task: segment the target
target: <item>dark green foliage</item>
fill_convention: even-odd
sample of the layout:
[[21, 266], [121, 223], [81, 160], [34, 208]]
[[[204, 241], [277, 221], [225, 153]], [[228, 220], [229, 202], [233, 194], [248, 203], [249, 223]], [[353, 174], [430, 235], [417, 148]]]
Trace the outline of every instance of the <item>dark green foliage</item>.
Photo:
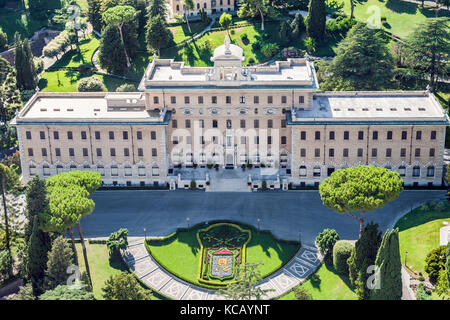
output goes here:
[[4, 51], [6, 48], [8, 43], [7, 34], [5, 32], [4, 33], [0, 27], [0, 52]]
[[428, 253], [425, 259], [425, 271], [428, 275], [431, 283], [434, 284], [437, 282], [439, 275], [440, 270], [445, 268], [446, 261], [447, 259], [446, 254], [446, 250], [447, 250], [446, 246], [440, 246], [432, 250]]
[[326, 22], [326, 30], [329, 34], [334, 35], [340, 35], [338, 34], [344, 35], [357, 23], [356, 19], [351, 19], [347, 17], [341, 17], [341, 16], [337, 19], [333, 19]]
[[60, 285], [54, 289], [46, 291], [45, 293], [39, 296], [39, 300], [94, 300], [93, 294], [83, 289], [74, 288], [70, 288], [65, 285]]
[[135, 85], [130, 83], [131, 84], [126, 84], [120, 85], [120, 86], [116, 88], [116, 92], [134, 92], [136, 91], [136, 87]]
[[166, 19], [167, 15], [167, 8], [166, 1], [164, 0], [151, 0], [149, 5], [147, 9], [148, 15], [149, 20], [154, 17], [158, 16], [158, 15], [163, 18]]
[[126, 61], [126, 57], [124, 51], [124, 46], [120, 38], [120, 34], [116, 26], [106, 26], [102, 33], [102, 38], [98, 55], [101, 66], [106, 69], [109, 73], [118, 74], [123, 74], [127, 67]]
[[120, 254], [120, 250], [125, 250], [128, 244], [127, 238], [128, 236], [128, 229], [126, 229], [122, 228], [117, 231], [110, 234], [109, 238], [106, 243], [107, 246], [109, 250], [110, 257]]
[[306, 28], [305, 21], [302, 15], [297, 13], [295, 16], [295, 17], [290, 26], [292, 31], [291, 37], [293, 41], [299, 40], [302, 34], [302, 33], [306, 31]]
[[326, 15], [326, 11], [325, 0], [311, 0], [309, 4], [308, 11], [307, 21], [306, 25], [308, 36], [313, 38], [318, 41], [323, 40], [325, 32]]
[[20, 287], [19, 290], [19, 291], [14, 298], [14, 300], [34, 300], [36, 299], [34, 295], [33, 294], [33, 290], [30, 282], [25, 285]]
[[47, 264], [48, 257], [47, 253], [50, 249], [47, 244], [50, 242], [48, 234], [40, 230], [38, 216], [34, 216], [33, 223], [32, 233], [29, 240], [28, 251], [28, 268], [29, 278], [31, 281], [33, 288], [33, 292], [35, 296], [40, 295], [43, 291], [43, 281]]
[[289, 23], [287, 21], [283, 20], [280, 25], [279, 34], [279, 38], [282, 44], [285, 45], [289, 43], [291, 39], [292, 33], [291, 27]]
[[450, 287], [450, 242], [448, 242], [446, 249], [446, 264], [445, 268], [447, 273], [448, 283]]
[[295, 300], [313, 300], [313, 299], [312, 295], [301, 286], [299, 286], [295, 288], [294, 291]]
[[431, 293], [430, 291], [426, 290], [423, 284], [421, 283], [419, 283], [416, 294], [417, 296], [417, 300], [432, 300]]
[[324, 255], [324, 258], [327, 263], [332, 263], [332, 256], [333, 248], [335, 244], [339, 239], [339, 236], [335, 229], [324, 229], [316, 238], [316, 243], [319, 248], [322, 255]]
[[18, 33], [16, 33], [15, 38], [15, 60], [16, 76], [17, 86], [21, 89], [35, 89], [37, 84], [37, 76], [34, 63], [34, 57], [31, 51], [30, 45], [28, 39], [21, 41]]
[[[45, 180], [41, 178], [36, 174], [29, 183], [26, 189], [26, 198], [27, 218], [28, 222], [25, 228], [25, 242], [28, 242], [32, 232], [33, 226], [34, 217], [40, 213], [48, 206], [47, 191], [45, 185]], [[51, 244], [47, 244], [48, 248]]]
[[148, 21], [146, 29], [146, 38], [149, 50], [156, 50], [158, 53], [158, 57], [160, 54], [160, 49], [168, 46], [173, 40], [173, 34], [169, 29], [165, 20], [159, 15], [151, 18]]
[[378, 224], [371, 222], [366, 225], [360, 239], [355, 243], [355, 247], [348, 261], [349, 271], [349, 277], [351, 282], [354, 287], [359, 299], [361, 300], [365, 300], [369, 299], [370, 291], [365, 284], [370, 275], [367, 272], [367, 267], [375, 264], [375, 260], [382, 237], [378, 229]]
[[[20, 92], [17, 87], [16, 77], [16, 73], [14, 68], [4, 59], [0, 57], [0, 122], [6, 122], [13, 118], [16, 112], [22, 108], [22, 103], [20, 95]], [[1, 141], [7, 142], [10, 139], [6, 138], [10, 135], [6, 135], [5, 138], [1, 137]], [[1, 126], [2, 132], [7, 132], [6, 126]], [[0, 144], [0, 151], [2, 147], [2, 144]]]
[[28, 0], [28, 7], [30, 16], [31, 16], [36, 19], [41, 20], [45, 18], [47, 14], [47, 0]]
[[109, 300], [151, 300], [152, 296], [151, 291], [143, 289], [140, 285], [136, 279], [134, 275], [126, 272], [122, 272], [122, 273], [112, 276], [105, 282], [105, 286], [102, 288], [103, 294], [104, 299]]
[[329, 90], [380, 90], [389, 86], [393, 78], [394, 61], [391, 53], [387, 45], [387, 41], [382, 32], [376, 29], [370, 29], [363, 23], [357, 23], [348, 33], [346, 38], [340, 42], [336, 50], [336, 56], [319, 76], [323, 78], [323, 82], [322, 89]]
[[1, 281], [8, 279], [12, 272], [13, 264], [12, 256], [11, 255], [8, 250], [1, 250], [0, 253], [0, 283], [1, 285]]
[[81, 281], [84, 286], [84, 290], [89, 292], [93, 292], [92, 282], [91, 281], [86, 271], [83, 271], [81, 275]]
[[47, 285], [50, 289], [53, 289], [60, 285], [67, 283], [68, 275], [67, 271], [69, 266], [73, 264], [72, 251], [67, 242], [61, 235], [53, 241], [52, 248], [48, 255], [47, 267], [46, 271]]
[[333, 264], [337, 272], [343, 275], [347, 275], [349, 271], [349, 270], [347, 262], [354, 248], [354, 245], [350, 242], [346, 240], [340, 240], [335, 243], [335, 244], [333, 248]]
[[379, 282], [379, 288], [374, 288], [371, 292], [371, 298], [375, 300], [400, 300], [402, 296], [402, 288], [401, 265], [399, 247], [398, 228], [391, 231], [387, 230], [383, 238], [374, 264], [378, 267], [378, 274], [377, 278]]
[[101, 8], [102, 0], [89, 0], [88, 3], [88, 19], [91, 23], [93, 27], [96, 31], [100, 32], [102, 27], [102, 23]]
[[90, 76], [92, 77], [83, 78], [78, 82], [78, 86], [77, 88], [79, 92], [99, 92], [106, 91], [106, 87], [105, 86], [100, 78], [95, 76]]

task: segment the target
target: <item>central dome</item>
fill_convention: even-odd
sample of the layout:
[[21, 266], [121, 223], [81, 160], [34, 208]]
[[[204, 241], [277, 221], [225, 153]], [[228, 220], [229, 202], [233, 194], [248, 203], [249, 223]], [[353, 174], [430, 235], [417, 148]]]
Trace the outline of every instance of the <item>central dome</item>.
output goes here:
[[230, 40], [227, 34], [224, 41], [224, 44], [216, 48], [214, 51], [213, 58], [212, 56], [211, 61], [215, 62], [222, 61], [233, 61], [233, 60], [239, 63], [240, 64], [245, 59], [243, 53], [243, 49], [236, 45], [230, 43]]

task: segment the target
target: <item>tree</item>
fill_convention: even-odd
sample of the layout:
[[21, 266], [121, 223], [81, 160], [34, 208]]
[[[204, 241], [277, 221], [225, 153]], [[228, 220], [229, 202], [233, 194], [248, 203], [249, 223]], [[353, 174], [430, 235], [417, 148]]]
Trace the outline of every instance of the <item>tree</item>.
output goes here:
[[311, 54], [313, 54], [315, 52], [316, 48], [316, 40], [314, 38], [310, 37], [309, 37], [305, 39], [304, 44], [308, 53]]
[[30, 16], [38, 20], [43, 20], [46, 16], [47, 4], [47, 0], [28, 0], [28, 9]]
[[127, 229], [122, 228], [117, 231], [110, 234], [109, 238], [106, 243], [107, 246], [109, 250], [110, 257], [120, 255], [120, 250], [123, 250], [127, 248], [128, 244], [127, 237], [128, 239], [128, 229]]
[[301, 36], [304, 31], [306, 31], [306, 28], [304, 19], [302, 15], [298, 13], [295, 16], [295, 17], [291, 24], [291, 28], [292, 32], [291, 36], [293, 40], [297, 40], [300, 39]]
[[167, 17], [167, 5], [165, 0], [151, 0], [149, 5], [147, 9], [148, 18], [150, 19], [155, 17], [159, 15], [161, 17], [164, 19], [168, 18]]
[[109, 279], [105, 281], [105, 285], [102, 289], [103, 293], [103, 298], [107, 300], [151, 300], [152, 295], [150, 290], [146, 290], [140, 286], [140, 285], [133, 274], [125, 272], [123, 272], [110, 277]]
[[348, 261], [349, 269], [349, 277], [352, 284], [355, 288], [355, 292], [360, 300], [367, 300], [370, 296], [370, 291], [367, 287], [366, 283], [369, 276], [367, 272], [368, 267], [375, 264], [376, 255], [381, 242], [382, 236], [378, 229], [378, 224], [371, 222], [366, 225], [360, 238], [356, 241], [355, 246]]
[[126, 5], [124, 6], [117, 6], [110, 8], [103, 13], [103, 19], [106, 24], [115, 26], [118, 28], [121, 40], [124, 46], [124, 53], [126, 58], [127, 68], [131, 66], [129, 58], [125, 45], [123, 34], [123, 26], [124, 24], [133, 20], [136, 14], [136, 10], [132, 6]]
[[222, 28], [228, 31], [230, 27], [232, 24], [232, 16], [229, 14], [224, 12], [221, 16], [219, 20], [219, 22]]
[[448, 281], [448, 275], [450, 272], [448, 269], [442, 269], [439, 271], [439, 275], [437, 281], [435, 285], [435, 291], [440, 298], [446, 300], [450, 300], [450, 285]]
[[22, 98], [21, 100], [20, 92], [17, 87], [16, 72], [14, 68], [4, 59], [0, 57], [0, 122], [5, 123], [0, 126], [1, 133], [0, 140], [4, 144], [0, 143], [0, 150], [3, 148], [10, 148], [9, 144], [11, 144], [15, 135], [15, 130], [12, 129], [7, 122], [15, 116], [16, 111], [19, 111], [22, 107]]
[[32, 232], [33, 227], [33, 223], [34, 217], [46, 209], [48, 205], [47, 192], [45, 185], [45, 180], [41, 178], [36, 174], [29, 183], [25, 191], [26, 197], [27, 218], [28, 222], [25, 228], [25, 242], [28, 242]]
[[237, 300], [253, 300], [251, 299], [261, 300], [263, 296], [267, 294], [267, 292], [272, 291], [271, 289], [262, 289], [256, 286], [262, 278], [259, 268], [260, 263], [251, 263], [247, 262], [247, 263], [239, 265], [236, 271], [235, 282], [227, 286], [226, 289], [220, 289], [219, 294], [224, 296], [228, 299]]
[[375, 300], [400, 300], [402, 296], [402, 286], [401, 265], [399, 247], [398, 228], [391, 231], [387, 230], [383, 237], [381, 244], [376, 257], [375, 264], [378, 268], [375, 275], [375, 286], [371, 293], [371, 298]]
[[90, 292], [88, 292], [81, 288], [72, 288], [65, 285], [60, 285], [52, 290], [48, 290], [43, 294], [39, 296], [39, 300], [94, 300], [94, 295]]
[[242, 18], [248, 17], [253, 18], [260, 14], [261, 22], [261, 30], [264, 31], [264, 16], [272, 14], [270, 5], [269, 0], [240, 0], [240, 7], [237, 15]]
[[194, 10], [195, 6], [194, 0], [183, 0], [184, 15], [185, 17], [189, 32], [190, 33], [192, 33], [189, 22], [189, 17], [188, 19], [189, 12], [190, 10]]
[[168, 46], [173, 40], [173, 34], [169, 29], [165, 20], [161, 16], [157, 15], [157, 16], [150, 18], [148, 21], [146, 29], [146, 35], [147, 43], [150, 49], [156, 49], [159, 57], [160, 55], [160, 49]]
[[58, 55], [66, 51], [67, 47], [71, 46], [71, 39], [70, 34], [68, 30], [64, 30], [60, 33], [46, 45], [43, 49], [43, 56], [51, 58], [56, 57], [57, 61], [58, 59]]
[[445, 268], [447, 271], [447, 278], [449, 286], [450, 286], [450, 242], [448, 242], [446, 250], [446, 264]]
[[340, 240], [335, 243], [335, 244], [333, 248], [333, 265], [337, 272], [343, 275], [348, 275], [349, 271], [348, 263], [347, 261], [350, 257], [354, 248], [353, 244], [347, 240]]
[[445, 80], [449, 78], [450, 68], [450, 64], [448, 60], [448, 55], [450, 51], [450, 32], [445, 19], [441, 18], [430, 18], [419, 25], [409, 36], [406, 41], [405, 52], [406, 64], [412, 72], [421, 78], [425, 75], [428, 78], [430, 87], [435, 90], [439, 80]]
[[295, 300], [314, 300], [311, 294], [305, 289], [301, 286], [297, 286], [294, 290], [294, 294]]
[[6, 280], [12, 276], [13, 268], [13, 260], [11, 254], [8, 250], [1, 250], [0, 253], [0, 275], [2, 279], [2, 280]]
[[123, 74], [127, 68], [126, 61], [126, 57], [124, 53], [124, 45], [120, 38], [120, 35], [116, 27], [112, 26], [106, 26], [102, 33], [102, 37], [100, 45], [99, 54], [99, 59], [101, 66], [111, 73], [116, 74]]
[[59, 285], [66, 284], [68, 276], [67, 271], [69, 266], [73, 265], [73, 261], [72, 257], [73, 253], [66, 240], [61, 236], [60, 236], [53, 241], [53, 242], [51, 251], [48, 254], [47, 268], [45, 272], [47, 279], [47, 284], [50, 289], [54, 289]]
[[285, 20], [280, 23], [279, 34], [279, 38], [281, 41], [283, 45], [285, 45], [289, 43], [291, 39], [292, 32], [290, 24], [286, 21]]
[[6, 33], [2, 31], [1, 27], [0, 30], [0, 52], [6, 49], [8, 44], [8, 40], [7, 35]]
[[439, 246], [428, 253], [425, 259], [425, 271], [428, 275], [431, 283], [434, 284], [437, 282], [439, 276], [440, 270], [445, 269], [446, 259], [446, 246]]
[[99, 31], [102, 29], [102, 19], [101, 10], [102, 0], [91, 0], [89, 1], [88, 2], [88, 19], [89, 21], [92, 25], [94, 30]]
[[27, 283], [26, 285], [19, 287], [19, 291], [14, 298], [14, 300], [34, 300], [36, 299], [33, 293], [33, 289], [32, 288], [31, 283]]
[[34, 63], [34, 57], [31, 51], [30, 45], [28, 39], [21, 41], [20, 36], [16, 31], [15, 38], [15, 51], [14, 55], [16, 72], [16, 78], [17, 84], [21, 89], [30, 90], [35, 89], [37, 82], [37, 76]]
[[136, 90], [136, 86], [134, 84], [128, 83], [129, 84], [125, 83], [127, 84], [123, 84], [116, 88], [116, 92], [135, 92]]
[[82, 78], [78, 83], [77, 88], [79, 92], [101, 92], [106, 91], [106, 88], [100, 78], [96, 76], [90, 76], [92, 77]]
[[39, 221], [38, 216], [34, 216], [32, 233], [29, 240], [28, 251], [28, 263], [27, 267], [29, 279], [31, 280], [34, 295], [37, 296], [43, 292], [44, 285], [43, 280], [47, 263], [48, 258], [46, 253], [51, 249], [47, 247], [48, 239], [48, 235], [40, 229]]
[[[365, 213], [382, 207], [387, 203], [396, 199], [403, 190], [403, 182], [399, 174], [384, 168], [372, 166], [362, 166], [360, 165], [355, 167], [340, 169], [332, 173], [330, 177], [324, 180], [319, 186], [320, 195], [324, 205], [340, 213], [349, 215], [360, 223], [360, 228], [359, 237], [361, 237], [364, 227]], [[355, 211], [359, 211], [361, 215], [354, 214]]]
[[6, 241], [6, 247], [7, 251], [11, 254], [10, 239], [10, 234], [7, 208], [6, 193], [12, 190], [19, 184], [19, 180], [17, 175], [15, 172], [5, 165], [0, 163], [0, 190], [2, 197], [3, 208], [4, 218], [4, 222]]
[[336, 56], [325, 69], [326, 78], [322, 87], [328, 90], [377, 90], [388, 87], [393, 78], [394, 60], [381, 31], [368, 28], [364, 23], [357, 23], [348, 33], [346, 38], [339, 43], [336, 52]]
[[328, 263], [332, 263], [332, 256], [333, 248], [335, 244], [339, 239], [339, 236], [335, 229], [325, 229], [320, 233], [319, 233], [315, 240], [316, 243], [321, 253], [324, 257], [324, 260]]
[[315, 39], [317, 41], [323, 40], [325, 32], [326, 16], [326, 11], [325, 0], [311, 0], [309, 4], [308, 11], [308, 15], [306, 21], [306, 27], [308, 36]]
[[[83, 217], [91, 213], [95, 206], [94, 201], [88, 198], [101, 184], [101, 177], [99, 173], [88, 171], [71, 171], [55, 175], [47, 179], [46, 184], [49, 195], [49, 209], [40, 215], [43, 230], [52, 231], [56, 231], [62, 233], [69, 229], [72, 241], [72, 247], [75, 248], [73, 230], [73, 226], [77, 225], [82, 247], [87, 275], [91, 278], [85, 243], [80, 222]], [[76, 256], [76, 252], [74, 248], [74, 256]]]

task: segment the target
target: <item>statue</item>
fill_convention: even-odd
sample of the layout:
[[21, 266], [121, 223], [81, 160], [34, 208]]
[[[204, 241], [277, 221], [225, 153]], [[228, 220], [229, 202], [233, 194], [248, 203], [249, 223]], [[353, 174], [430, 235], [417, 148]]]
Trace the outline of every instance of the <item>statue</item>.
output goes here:
[[227, 34], [224, 41], [225, 51], [226, 54], [231, 54], [230, 45], [230, 40]]

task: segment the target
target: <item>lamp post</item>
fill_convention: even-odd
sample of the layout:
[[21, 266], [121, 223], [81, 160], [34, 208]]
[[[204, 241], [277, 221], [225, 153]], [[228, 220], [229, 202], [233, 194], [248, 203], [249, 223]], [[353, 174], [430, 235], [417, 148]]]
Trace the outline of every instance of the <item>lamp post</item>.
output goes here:
[[405, 250], [405, 267], [407, 267], [407, 254], [408, 254], [407, 250]]
[[146, 228], [144, 227], [143, 229], [144, 233], [145, 240], [146, 242]]
[[260, 218], [257, 218], [258, 226], [258, 232], [260, 232]]
[[188, 217], [186, 218], [187, 224], [188, 229], [189, 228], [189, 224], [190, 218]]

